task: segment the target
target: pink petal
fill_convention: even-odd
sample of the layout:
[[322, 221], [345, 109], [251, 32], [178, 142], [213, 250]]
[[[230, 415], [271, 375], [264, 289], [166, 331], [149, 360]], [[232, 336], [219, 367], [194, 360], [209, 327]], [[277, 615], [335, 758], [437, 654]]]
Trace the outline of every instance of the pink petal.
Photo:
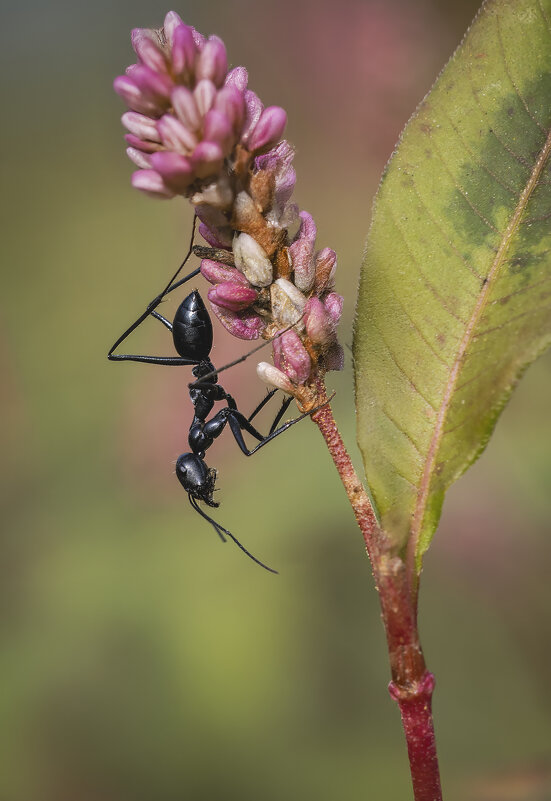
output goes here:
[[138, 189], [153, 197], [161, 199], [169, 199], [174, 197], [174, 193], [169, 190], [164, 183], [160, 175], [155, 170], [141, 170], [133, 173], [131, 181], [134, 188]]
[[251, 288], [229, 281], [223, 283], [217, 284], [208, 291], [208, 296], [209, 300], [221, 307], [232, 311], [239, 312], [251, 306], [256, 300], [258, 296], [258, 292]]
[[322, 302], [316, 297], [311, 297], [306, 304], [303, 318], [307, 334], [314, 343], [322, 345], [328, 344], [335, 336], [335, 323]]
[[245, 114], [245, 102], [243, 93], [233, 86], [226, 86], [218, 91], [217, 95], [214, 102], [214, 108], [224, 114], [230, 123], [236, 136], [240, 135], [243, 125]]
[[315, 265], [313, 257], [316, 237], [317, 232], [315, 223], [311, 215], [305, 211], [300, 211], [301, 224], [293, 242], [289, 247], [289, 252], [291, 256], [294, 272], [294, 282], [296, 286], [304, 292], [308, 292], [313, 285], [315, 277]]
[[132, 45], [141, 62], [153, 70], [165, 74], [167, 73], [167, 62], [164, 54], [158, 45], [158, 38], [151, 30], [138, 28], [133, 30], [131, 35]]
[[245, 276], [236, 269], [228, 265], [209, 259], [203, 259], [201, 262], [201, 273], [206, 280], [213, 284], [218, 284], [226, 282], [230, 282], [244, 286], [249, 287], [250, 285]]
[[124, 137], [128, 144], [132, 147], [145, 153], [152, 153], [158, 151], [160, 146], [158, 143], [143, 140], [136, 136], [132, 134], [126, 134]]
[[205, 79], [209, 79], [218, 87], [222, 87], [227, 71], [227, 60], [226, 49], [223, 41], [216, 36], [211, 36], [205, 44], [197, 60], [195, 74], [197, 80]]
[[183, 193], [195, 178], [193, 168], [189, 159], [177, 153], [164, 151], [155, 153], [151, 157], [151, 162], [153, 167], [161, 176], [166, 186], [173, 191], [177, 193]]
[[222, 112], [212, 108], [206, 115], [204, 119], [203, 136], [205, 140], [219, 144], [224, 155], [229, 155], [233, 145], [233, 134], [232, 127], [228, 119]]
[[219, 145], [213, 142], [209, 142], [203, 141], [198, 144], [191, 157], [195, 172], [198, 178], [204, 178], [213, 175], [219, 171], [223, 162], [223, 152]]
[[195, 100], [200, 113], [203, 117], [208, 112], [213, 105], [217, 92], [214, 84], [209, 79], [203, 79], [197, 83], [193, 91]]
[[177, 86], [173, 91], [171, 96], [174, 109], [179, 119], [187, 129], [195, 133], [200, 129], [202, 120], [193, 94], [186, 86]]
[[166, 147], [178, 151], [185, 153], [191, 152], [197, 144], [197, 139], [191, 131], [177, 119], [170, 114], [166, 114], [157, 122], [157, 128], [162, 140]]
[[247, 310], [237, 313], [221, 307], [215, 304], [211, 303], [212, 310], [222, 324], [231, 334], [237, 338], [245, 340], [251, 340], [258, 339], [265, 326], [263, 319], [257, 314], [251, 310]]
[[197, 47], [194, 38], [192, 28], [182, 23], [173, 29], [172, 36], [172, 48], [171, 52], [172, 68], [173, 73], [176, 78], [189, 82], [194, 75], [195, 61], [197, 54]]
[[148, 116], [133, 111], [129, 111], [122, 115], [121, 121], [131, 134], [133, 134], [143, 140], [148, 140], [156, 142], [160, 142], [160, 138], [157, 131], [156, 122]]
[[258, 153], [269, 151], [280, 140], [285, 128], [287, 120], [287, 113], [280, 107], [276, 106], [272, 106], [264, 109], [257, 123], [252, 131], [249, 135], [248, 147], [251, 152]]
[[226, 76], [224, 83], [225, 86], [232, 86], [238, 89], [240, 92], [244, 92], [247, 88], [248, 76], [247, 70], [242, 66], [238, 66], [229, 71]]

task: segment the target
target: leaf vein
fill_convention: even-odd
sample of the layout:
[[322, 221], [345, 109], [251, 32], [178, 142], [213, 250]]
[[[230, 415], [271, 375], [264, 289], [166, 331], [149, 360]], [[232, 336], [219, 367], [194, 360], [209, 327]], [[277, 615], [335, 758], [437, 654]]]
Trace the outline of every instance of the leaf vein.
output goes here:
[[505, 72], [519, 99], [529, 117], [543, 133], [546, 137], [548, 132], [546, 130], [532, 112], [520, 91], [510, 72], [507, 57], [502, 38], [499, 14], [494, 17], [496, 21], [498, 38], [502, 55], [503, 65]]
[[418, 260], [412, 251], [405, 235], [397, 221], [392, 211], [389, 209], [389, 216], [401, 237], [405, 247], [410, 256], [415, 267], [428, 289], [432, 292], [446, 312], [464, 326], [465, 322], [449, 307], [448, 303], [440, 294], [428, 279], [422, 270]]
[[481, 219], [488, 228], [501, 237], [503, 236], [503, 232], [499, 231], [483, 214], [473, 203], [468, 196], [468, 194], [464, 188], [459, 184], [457, 182], [453, 174], [436, 145], [432, 142], [433, 147], [441, 163], [451, 178], [452, 182], [459, 193], [460, 193], [474, 213]]
[[481, 289], [480, 295], [467, 325], [446, 385], [444, 389], [440, 406], [425, 461], [425, 466], [419, 484], [416, 504], [413, 516], [407, 548], [407, 562], [412, 575], [414, 575], [416, 557], [429, 495], [432, 475], [443, 433], [446, 416], [451, 404], [456, 383], [469, 346], [473, 341], [475, 330], [489, 301], [489, 294], [496, 278], [503, 266], [507, 252], [519, 227], [520, 220], [542, 173], [551, 152], [551, 131], [536, 160], [530, 175], [504, 233], [488, 274], [488, 279]]
[[472, 338], [475, 340], [487, 335], [501, 330], [510, 324], [530, 314], [535, 314], [547, 309], [551, 312], [551, 305], [545, 304], [530, 309], [503, 322], [496, 326], [474, 334]]
[[450, 236], [446, 233], [444, 229], [433, 216], [425, 202], [422, 198], [414, 182], [412, 183], [413, 189], [425, 213], [441, 234], [444, 241], [448, 244], [461, 260], [472, 274], [474, 276], [480, 281], [483, 281], [483, 276], [479, 275], [452, 240]]
[[510, 295], [503, 296], [492, 301], [491, 300], [491, 305], [498, 304], [503, 304], [507, 301], [512, 298], [530, 291], [535, 288], [551, 281], [551, 276], [535, 283], [521, 288], [509, 294]]
[[402, 302], [401, 302], [397, 296], [394, 296], [394, 299], [398, 304], [410, 322], [413, 328], [422, 340], [427, 346], [433, 354], [445, 367], [449, 369], [449, 365], [443, 357], [434, 347], [422, 332], [420, 327], [413, 319]]
[[383, 406], [379, 406], [379, 408], [387, 419], [388, 419], [401, 434], [405, 436], [420, 457], [424, 457], [421, 451], [411, 436], [390, 414]]
[[537, 0], [537, 4], [545, 23], [549, 33], [551, 34], [551, 21], [550, 21], [541, 4], [541, 0]]
[[382, 342], [389, 353], [392, 360], [400, 372], [419, 396], [423, 399], [432, 410], [436, 412], [436, 408], [432, 404], [419, 389], [398, 361], [394, 352], [384, 338], [379, 328], [375, 325], [374, 321], [371, 322], [377, 332]]
[[461, 142], [465, 149], [471, 157], [475, 165], [482, 168], [484, 170], [489, 174], [491, 178], [516, 199], [518, 196], [518, 191], [510, 187], [507, 183], [502, 180], [483, 162], [478, 160], [472, 148], [467, 143], [448, 113], [444, 111], [445, 114], [452, 128]]

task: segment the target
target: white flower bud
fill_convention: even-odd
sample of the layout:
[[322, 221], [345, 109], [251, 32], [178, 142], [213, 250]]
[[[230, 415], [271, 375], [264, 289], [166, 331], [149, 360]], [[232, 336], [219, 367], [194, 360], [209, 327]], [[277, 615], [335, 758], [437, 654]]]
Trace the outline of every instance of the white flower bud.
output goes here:
[[240, 233], [234, 237], [233, 244], [233, 249], [235, 265], [245, 276], [252, 285], [260, 287], [268, 286], [272, 283], [273, 275], [273, 269], [272, 264], [263, 248], [253, 237], [245, 233]]
[[266, 362], [260, 362], [257, 366], [257, 376], [266, 383], [275, 387], [289, 394], [293, 394], [293, 385], [285, 374], [273, 365]]
[[293, 325], [301, 320], [307, 300], [301, 291], [287, 279], [279, 278], [272, 285], [270, 289], [272, 309], [274, 318], [279, 323], [285, 326]]

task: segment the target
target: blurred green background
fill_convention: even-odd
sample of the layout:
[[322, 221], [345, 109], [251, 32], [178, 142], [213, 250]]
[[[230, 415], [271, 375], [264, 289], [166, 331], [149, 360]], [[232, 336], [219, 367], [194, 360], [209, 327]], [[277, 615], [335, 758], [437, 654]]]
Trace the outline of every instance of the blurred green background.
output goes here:
[[[388, 668], [376, 594], [351, 511], [315, 426], [305, 422], [248, 461], [227, 435], [211, 449], [209, 463], [219, 468], [219, 520], [281, 574], [274, 577], [257, 568], [231, 544], [224, 546], [191, 509], [173, 473], [174, 461], [186, 447], [189, 421], [188, 371], [106, 362], [107, 348], [159, 290], [185, 252], [191, 217], [185, 202], [157, 203], [131, 190], [119, 118], [124, 109], [110, 83], [133, 59], [128, 36], [132, 27], [160, 25], [168, 8], [147, 0], [30, 2], [3, 5], [2, 44], [3, 289], [0, 321], [2, 521], [0, 688], [0, 799], [4, 801], [162, 801], [216, 799], [374, 799], [390, 801], [410, 798], [407, 762], [398, 713], [387, 694]], [[437, 675], [435, 714], [444, 784], [450, 801], [551, 800], [550, 584], [551, 360], [548, 354], [530, 369], [503, 417], [485, 456], [449, 494], [440, 530], [424, 566], [420, 622], [428, 663]], [[282, 104], [289, 112], [288, 138], [296, 145], [297, 199], [318, 221], [318, 247], [332, 246], [340, 253], [337, 289], [347, 297], [341, 339], [349, 344], [358, 271], [378, 178], [401, 128], [462, 36], [478, 3], [430, 0], [214, 1], [174, 6], [188, 24], [225, 38], [231, 63], [248, 66], [251, 85], [267, 104]], [[337, 419], [356, 459], [350, 363], [343, 373], [329, 376]], [[262, 393], [252, 363], [227, 372], [223, 382], [247, 410]], [[164, 328], [151, 324], [132, 341], [136, 352], [171, 352]], [[236, 354], [218, 325], [213, 361], [222, 364]]]

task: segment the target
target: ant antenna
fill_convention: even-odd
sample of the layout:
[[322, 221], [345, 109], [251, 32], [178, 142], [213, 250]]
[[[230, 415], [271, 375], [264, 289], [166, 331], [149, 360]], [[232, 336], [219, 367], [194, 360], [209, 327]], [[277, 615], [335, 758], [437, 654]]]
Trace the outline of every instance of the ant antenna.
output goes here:
[[[194, 213], [191, 237], [188, 250], [184, 259], [161, 293], [155, 299], [150, 306], [154, 304], [158, 305], [165, 295], [177, 288], [182, 283], [180, 282], [173, 284], [173, 283], [191, 256], [194, 252], [194, 242], [196, 231], [197, 217]], [[200, 266], [197, 270], [188, 276], [186, 276], [186, 280], [200, 273]]]
[[203, 518], [211, 524], [221, 539], [226, 542], [224, 534], [231, 538], [236, 545], [254, 562], [269, 572], [276, 574], [279, 572], [269, 567], [254, 556], [243, 546], [231, 532], [224, 528], [204, 512], [200, 507], [197, 500], [192, 495], [188, 495], [191, 505]]
[[213, 370], [197, 379], [197, 380], [188, 384], [188, 388], [199, 386], [210, 379], [215, 377], [220, 373], [243, 362], [252, 355], [271, 343], [290, 330], [300, 321], [300, 319], [291, 324], [286, 328], [279, 331], [271, 338], [262, 342], [261, 344], [255, 347], [233, 361]]

